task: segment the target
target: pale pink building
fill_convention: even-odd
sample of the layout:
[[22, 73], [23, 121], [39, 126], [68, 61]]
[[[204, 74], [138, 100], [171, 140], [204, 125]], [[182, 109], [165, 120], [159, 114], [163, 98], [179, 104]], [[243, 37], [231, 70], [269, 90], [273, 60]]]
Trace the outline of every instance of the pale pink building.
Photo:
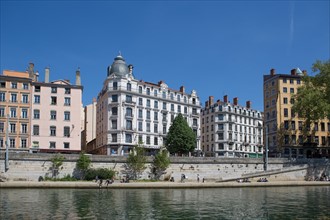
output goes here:
[[72, 153], [81, 151], [81, 147], [82, 107], [82, 92], [83, 88], [80, 81], [80, 70], [76, 70], [76, 81], [74, 85], [67, 80], [61, 80], [49, 81], [50, 73], [49, 68], [45, 68], [45, 81], [43, 82], [36, 81], [32, 82], [32, 98], [31, 121], [31, 145], [33, 150], [37, 150], [41, 152], [53, 152]]

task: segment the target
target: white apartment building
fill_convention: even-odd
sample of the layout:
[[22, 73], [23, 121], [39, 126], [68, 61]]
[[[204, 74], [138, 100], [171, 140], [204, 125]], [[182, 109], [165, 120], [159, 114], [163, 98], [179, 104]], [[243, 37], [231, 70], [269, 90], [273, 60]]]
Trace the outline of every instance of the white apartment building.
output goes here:
[[202, 150], [206, 156], [225, 157], [262, 157], [263, 153], [263, 138], [262, 113], [259, 111], [251, 109], [251, 102], [247, 101], [245, 106], [238, 105], [238, 97], [234, 98], [233, 103], [228, 102], [228, 95], [224, 96], [224, 101], [219, 100], [214, 103], [213, 96], [210, 96], [208, 101], [206, 101], [205, 106], [201, 111], [201, 140]]
[[[114, 59], [113, 64], [108, 68], [107, 77], [104, 82], [103, 87], [97, 98], [96, 139], [96, 153], [107, 155], [123, 155], [128, 154], [131, 148], [141, 142], [149, 154], [153, 154], [163, 146], [168, 131], [171, 123], [178, 114], [181, 113], [198, 137], [200, 136], [200, 131], [199, 126], [201, 105], [199, 98], [194, 90], [189, 94], [185, 92], [183, 85], [179, 90], [170, 89], [162, 80], [156, 84], [135, 79], [132, 65], [126, 65], [124, 58], [120, 55]], [[199, 137], [196, 141], [196, 149], [199, 149]]]

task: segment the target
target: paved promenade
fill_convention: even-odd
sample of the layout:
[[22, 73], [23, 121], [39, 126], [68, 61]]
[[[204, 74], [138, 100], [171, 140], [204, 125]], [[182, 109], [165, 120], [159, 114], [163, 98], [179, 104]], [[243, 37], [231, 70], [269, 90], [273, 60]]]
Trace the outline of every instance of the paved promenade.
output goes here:
[[[179, 182], [136, 182], [124, 183], [116, 182], [107, 186], [104, 183], [101, 188], [125, 189], [126, 188], [143, 189], [158, 188], [228, 188], [251, 187], [281, 187], [285, 186], [289, 187], [304, 186], [330, 186], [330, 181], [327, 182], [323, 181], [275, 181], [273, 182], [252, 182], [248, 183], [228, 182], [221, 183], [211, 182], [198, 183], [196, 182], [187, 182], [183, 183]], [[10, 181], [6, 182], [0, 182], [0, 188], [86, 188], [99, 188], [99, 185], [95, 182], [86, 182], [82, 181], [70, 182], [56, 182], [46, 181], [42, 182], [24, 181]]]

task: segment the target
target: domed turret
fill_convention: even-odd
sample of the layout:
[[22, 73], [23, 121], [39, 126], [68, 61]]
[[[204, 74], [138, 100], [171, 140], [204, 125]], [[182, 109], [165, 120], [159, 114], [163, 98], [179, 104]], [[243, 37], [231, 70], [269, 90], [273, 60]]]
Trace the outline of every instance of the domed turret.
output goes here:
[[113, 74], [118, 77], [127, 77], [128, 73], [129, 75], [129, 71], [128, 67], [125, 62], [124, 58], [120, 55], [118, 55], [114, 60], [114, 61], [111, 66], [108, 67], [108, 73], [107, 75], [109, 76]]

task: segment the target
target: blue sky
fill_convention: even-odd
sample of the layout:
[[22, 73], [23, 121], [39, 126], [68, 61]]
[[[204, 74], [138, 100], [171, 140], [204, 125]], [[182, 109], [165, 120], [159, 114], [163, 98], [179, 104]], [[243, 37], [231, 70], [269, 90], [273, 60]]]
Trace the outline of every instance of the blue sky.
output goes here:
[[74, 83], [76, 69], [80, 67], [83, 87], [83, 105], [90, 104], [93, 97], [97, 97], [106, 77], [106, 70], [120, 50], [128, 65], [133, 63], [135, 78], [156, 83], [161, 80], [165, 81], [170, 88], [177, 89], [183, 84], [187, 91], [196, 90], [203, 104], [211, 94], [217, 101], [227, 94], [231, 102], [234, 97], [239, 97], [239, 104], [244, 105], [247, 100], [251, 100], [253, 109], [263, 110], [263, 75], [269, 73], [270, 68], [275, 68], [277, 73], [289, 73], [291, 69], [298, 67], [311, 73], [311, 66], [317, 60], [326, 60], [330, 58], [330, 34], [329, 1], [108, 1], [5, 1], [1, 0], [1, 51], [0, 66], [1, 72], [6, 69], [21, 71], [25, 71], [29, 62], [33, 62], [43, 81], [45, 67], [49, 66], [51, 73], [50, 80], [67, 79]]

